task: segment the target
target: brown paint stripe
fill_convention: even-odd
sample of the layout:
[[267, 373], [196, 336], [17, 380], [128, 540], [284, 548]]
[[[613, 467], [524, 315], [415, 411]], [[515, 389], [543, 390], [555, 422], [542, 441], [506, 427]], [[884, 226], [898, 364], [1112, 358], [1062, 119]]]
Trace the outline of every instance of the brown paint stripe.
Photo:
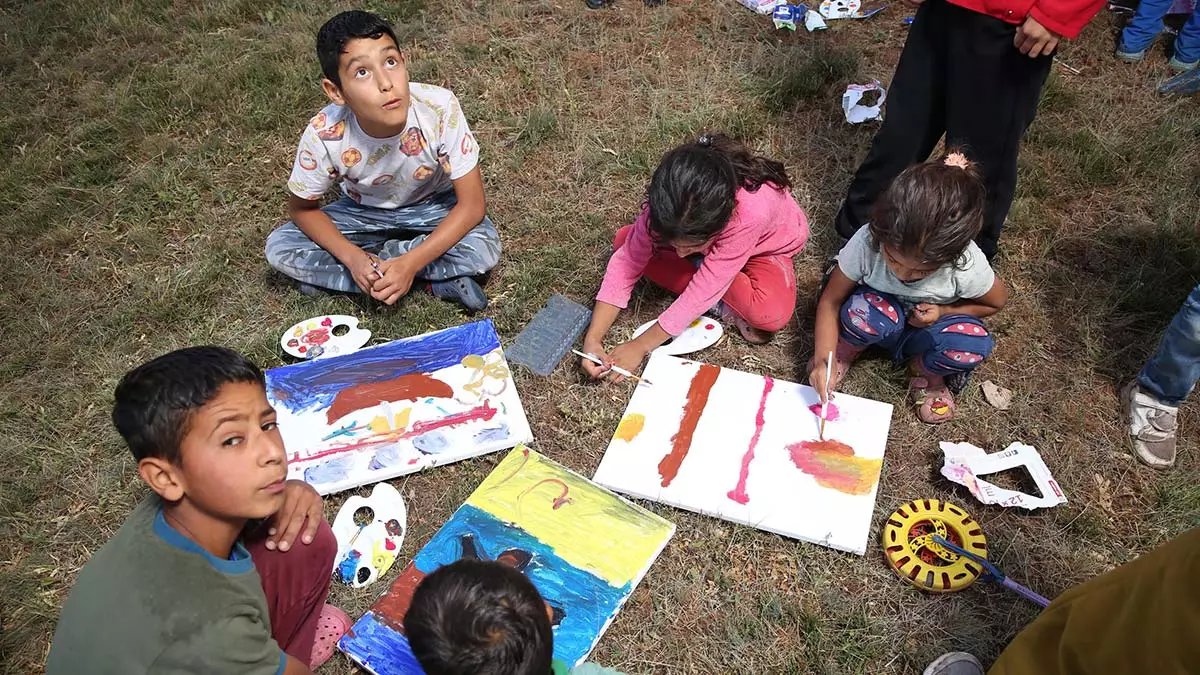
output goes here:
[[667, 487], [674, 480], [683, 461], [690, 449], [692, 438], [708, 400], [710, 392], [716, 381], [720, 372], [720, 367], [709, 364], [702, 364], [692, 380], [687, 394], [679, 429], [672, 439], [672, 449], [661, 461], [658, 468], [662, 479], [662, 486]]

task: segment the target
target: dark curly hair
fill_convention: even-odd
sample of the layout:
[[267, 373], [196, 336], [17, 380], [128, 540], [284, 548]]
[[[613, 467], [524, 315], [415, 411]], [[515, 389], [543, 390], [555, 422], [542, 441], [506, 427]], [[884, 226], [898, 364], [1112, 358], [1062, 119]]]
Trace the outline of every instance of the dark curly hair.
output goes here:
[[910, 166], [894, 179], [873, 206], [869, 228], [876, 247], [885, 244], [895, 251], [931, 265], [957, 264], [965, 251], [981, 230], [986, 193], [977, 169], [960, 150], [951, 149], [935, 160]]

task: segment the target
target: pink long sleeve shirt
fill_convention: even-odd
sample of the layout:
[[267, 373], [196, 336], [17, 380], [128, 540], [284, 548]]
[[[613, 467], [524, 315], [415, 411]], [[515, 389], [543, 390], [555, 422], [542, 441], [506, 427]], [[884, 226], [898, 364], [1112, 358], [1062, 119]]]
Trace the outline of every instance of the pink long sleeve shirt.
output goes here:
[[[790, 193], [765, 184], [754, 193], [740, 188], [736, 194], [736, 204], [728, 224], [703, 250], [703, 261], [685, 290], [658, 318], [659, 325], [670, 335], [677, 336], [692, 322], [713, 306], [724, 294], [751, 257], [773, 255], [794, 256], [802, 249], [810, 233], [805, 214]], [[625, 244], [611, 256], [597, 299], [623, 309], [627, 306], [634, 285], [642, 275], [654, 252], [656, 245], [649, 228], [649, 212], [646, 206], [638, 217]], [[660, 245], [669, 249], [668, 241]]]

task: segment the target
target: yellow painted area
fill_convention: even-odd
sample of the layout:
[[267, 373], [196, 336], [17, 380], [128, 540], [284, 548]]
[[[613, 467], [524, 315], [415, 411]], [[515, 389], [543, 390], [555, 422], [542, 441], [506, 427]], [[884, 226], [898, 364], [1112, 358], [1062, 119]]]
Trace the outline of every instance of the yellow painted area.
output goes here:
[[389, 428], [386, 417], [382, 416], [375, 416], [368, 425], [373, 434], [379, 435], [388, 433], [390, 431], [396, 431], [403, 430], [407, 428], [411, 411], [411, 407], [404, 409], [394, 417], [394, 424]]
[[501, 520], [518, 526], [550, 547], [568, 563], [596, 574], [616, 588], [633, 581], [662, 547], [674, 529], [673, 524], [638, 506], [625, 502], [615, 495], [522, 446], [518, 446], [497, 467], [468, 499], [467, 503], [486, 511]]
[[630, 413], [621, 420], [614, 435], [614, 439], [618, 439], [627, 442], [632, 442], [644, 427], [645, 421], [645, 415], [638, 413]]

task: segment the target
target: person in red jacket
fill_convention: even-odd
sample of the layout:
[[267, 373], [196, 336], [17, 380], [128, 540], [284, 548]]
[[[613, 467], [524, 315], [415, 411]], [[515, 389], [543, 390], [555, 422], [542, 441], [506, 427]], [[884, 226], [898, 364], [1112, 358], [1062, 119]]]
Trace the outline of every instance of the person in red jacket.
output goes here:
[[963, 147], [971, 160], [980, 168], [987, 193], [984, 224], [976, 242], [990, 260], [996, 254], [999, 235], [1012, 201], [1017, 179], [1017, 157], [1022, 137], [1035, 116], [1041, 92], [1059, 41], [1076, 37], [1105, 0], [905, 0], [918, 8], [897, 66], [888, 95], [886, 117], [866, 157], [856, 173], [836, 218], [836, 230], [847, 240], [867, 221], [871, 206], [882, 191], [904, 168], [927, 159], [944, 133], [947, 146]]

